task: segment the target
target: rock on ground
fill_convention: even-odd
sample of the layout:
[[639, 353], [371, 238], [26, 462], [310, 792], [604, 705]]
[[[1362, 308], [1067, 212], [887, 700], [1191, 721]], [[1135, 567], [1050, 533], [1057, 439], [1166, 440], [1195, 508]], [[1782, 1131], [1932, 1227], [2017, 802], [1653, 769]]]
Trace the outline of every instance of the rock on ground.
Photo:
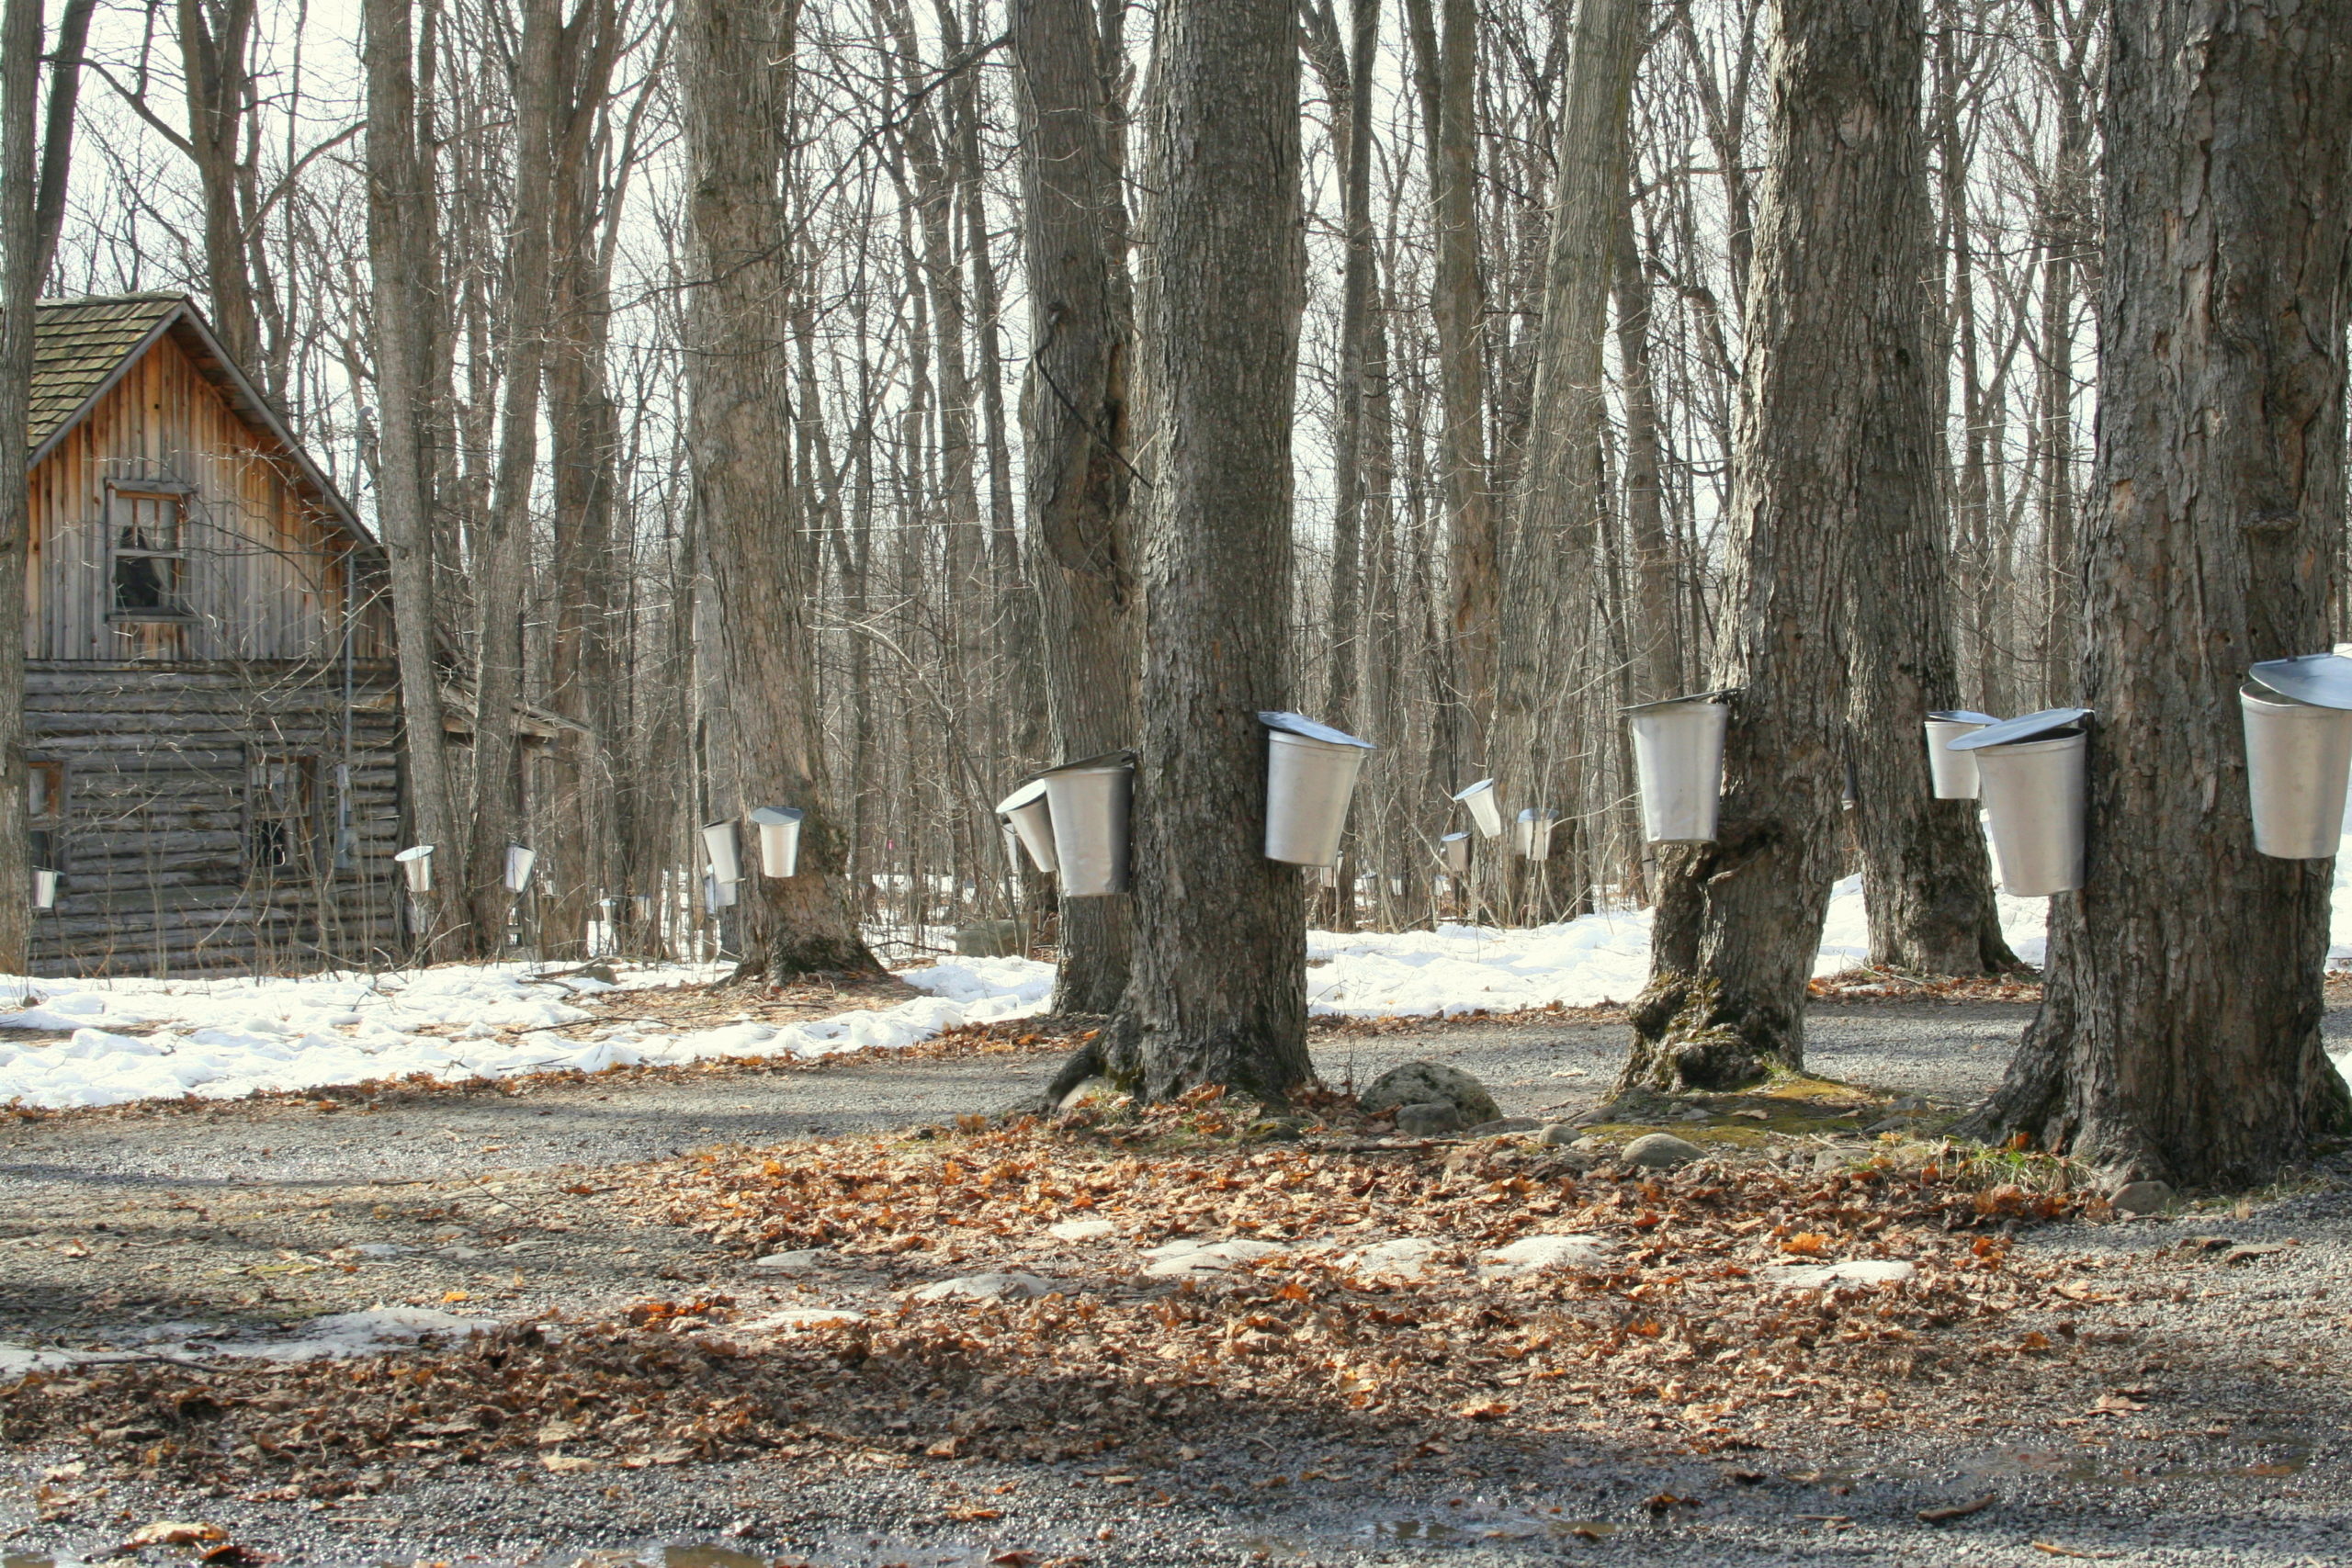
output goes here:
[[1468, 1127], [1502, 1119], [1502, 1112], [1494, 1099], [1478, 1079], [1458, 1068], [1425, 1060], [1407, 1062], [1382, 1074], [1362, 1093], [1359, 1102], [1365, 1111], [1375, 1112], [1396, 1107], [1440, 1102], [1452, 1106], [1461, 1118], [1458, 1126]]
[[1660, 1133], [1648, 1134], [1634, 1139], [1626, 1145], [1620, 1156], [1624, 1163], [1649, 1168], [1672, 1168], [1703, 1157], [1704, 1151], [1694, 1144], [1671, 1134]]

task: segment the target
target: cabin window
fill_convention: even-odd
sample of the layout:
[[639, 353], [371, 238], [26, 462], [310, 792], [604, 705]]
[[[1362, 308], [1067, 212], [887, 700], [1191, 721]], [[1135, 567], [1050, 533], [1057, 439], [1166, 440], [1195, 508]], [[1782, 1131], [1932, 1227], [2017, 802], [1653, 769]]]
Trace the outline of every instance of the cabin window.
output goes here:
[[314, 846], [318, 795], [316, 759], [309, 756], [257, 755], [249, 763], [248, 801], [248, 857], [251, 867], [258, 871], [300, 870], [309, 864]]
[[34, 761], [28, 765], [28, 810], [30, 866], [36, 869], [62, 870], [64, 829], [65, 765], [59, 761]]
[[112, 594], [110, 618], [116, 620], [176, 620], [187, 616], [185, 590], [186, 567], [184, 496], [172, 493], [117, 490], [111, 495], [110, 545]]

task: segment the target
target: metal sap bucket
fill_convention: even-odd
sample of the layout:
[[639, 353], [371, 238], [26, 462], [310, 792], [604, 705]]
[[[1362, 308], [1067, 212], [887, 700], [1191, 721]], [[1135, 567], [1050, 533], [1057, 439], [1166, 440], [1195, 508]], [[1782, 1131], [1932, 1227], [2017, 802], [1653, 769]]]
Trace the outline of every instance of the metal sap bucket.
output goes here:
[[1940, 799], [1976, 799], [1979, 794], [1979, 779], [1975, 758], [1972, 752], [1949, 750], [1951, 741], [2001, 721], [1995, 716], [1966, 709], [1928, 712], [1924, 724], [1931, 772], [1933, 798]]
[[750, 819], [758, 830], [763, 874], [772, 878], [788, 878], [796, 874], [802, 825], [806, 814], [803, 808], [762, 807], [750, 812]]
[[740, 897], [740, 882], [719, 881], [712, 872], [707, 871], [703, 880], [706, 912], [716, 917], [722, 909], [737, 906]]
[[997, 804], [996, 812], [1038, 871], [1052, 875], [1058, 868], [1054, 840], [1054, 827], [1046, 782], [1041, 778], [1025, 783]]
[[1493, 840], [1501, 836], [1503, 829], [1501, 810], [1493, 778], [1487, 778], [1474, 783], [1451, 798], [1466, 807], [1479, 833], [1486, 839]]
[[1954, 749], [1975, 753], [1986, 824], [2001, 888], [2013, 896], [2038, 897], [2075, 890], [2084, 881], [2087, 737], [2082, 727], [2089, 709], [2052, 709], [1988, 727], [1956, 740]]
[[432, 860], [435, 851], [434, 845], [419, 845], [401, 850], [392, 858], [401, 867], [408, 891], [413, 894], [422, 894], [431, 891], [433, 886]]
[[2240, 692], [2247, 764], [2247, 780], [2256, 849], [2267, 856], [2304, 861], [2335, 857], [2343, 835], [2347, 777], [2352, 775], [2352, 711], [2304, 702], [2250, 681]]
[[1064, 897], [1098, 897], [1126, 892], [1128, 885], [1128, 856], [1134, 755], [1122, 750], [1069, 763], [1042, 774], [1051, 820], [1055, 855]]
[[32, 908], [40, 910], [53, 909], [59, 895], [60, 874], [53, 869], [37, 868], [33, 872]]
[[1450, 874], [1458, 876], [1467, 874], [1470, 868], [1470, 834], [1465, 830], [1446, 834], [1440, 840], [1440, 852], [1444, 867]]
[[1261, 712], [1257, 716], [1269, 730], [1265, 856], [1273, 861], [1301, 865], [1331, 866], [1338, 861], [1340, 839], [1355, 784], [1372, 743], [1292, 712]]
[[1514, 825], [1513, 846], [1515, 852], [1522, 858], [1540, 861], [1549, 858], [1557, 818], [1547, 811], [1527, 807], [1521, 811]]
[[711, 874], [720, 885], [732, 885], [742, 878], [735, 822], [730, 819], [705, 825], [701, 830]]
[[1729, 710], [1726, 693], [1700, 694], [1642, 705], [1623, 710], [1632, 728], [1645, 838], [1650, 842], [1710, 842], [1716, 837]]
[[518, 845], [510, 845], [506, 851], [503, 879], [505, 887], [510, 891], [520, 893], [527, 888], [531, 871], [537, 856], [533, 850]]

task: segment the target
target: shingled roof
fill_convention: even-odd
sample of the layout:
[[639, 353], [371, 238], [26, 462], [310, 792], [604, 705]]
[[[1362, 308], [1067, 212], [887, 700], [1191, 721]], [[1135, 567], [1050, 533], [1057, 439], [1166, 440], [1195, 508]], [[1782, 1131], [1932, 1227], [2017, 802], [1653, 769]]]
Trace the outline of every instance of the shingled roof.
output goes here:
[[29, 445], [37, 451], [90, 402], [134, 352], [154, 336], [188, 300], [177, 294], [145, 294], [41, 300], [37, 304], [34, 367], [30, 391]]
[[276, 438], [309, 486], [359, 541], [371, 547], [377, 542], [349, 505], [300, 445], [286, 422], [235, 364], [187, 296], [156, 292], [40, 300], [37, 305], [28, 432], [31, 460], [38, 463], [157, 338], [169, 333], [233, 409], [253, 426]]

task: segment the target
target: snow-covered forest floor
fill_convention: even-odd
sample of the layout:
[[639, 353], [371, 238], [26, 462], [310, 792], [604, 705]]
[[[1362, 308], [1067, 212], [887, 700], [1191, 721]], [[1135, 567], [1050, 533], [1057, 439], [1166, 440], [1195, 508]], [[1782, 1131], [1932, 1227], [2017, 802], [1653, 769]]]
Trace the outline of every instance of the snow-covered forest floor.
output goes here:
[[[1052, 966], [1019, 958], [950, 958], [899, 970], [897, 987], [854, 988], [854, 995], [804, 987], [788, 1010], [718, 1009], [683, 1027], [667, 1007], [632, 1016], [621, 995], [706, 985], [727, 972], [718, 964], [615, 965], [611, 982], [548, 964], [446, 965], [415, 972], [198, 980], [0, 981], [0, 998], [17, 1005], [0, 1013], [0, 1102], [61, 1109], [191, 1095], [217, 1099], [423, 1076], [443, 1082], [747, 1058], [814, 1058], [849, 1051], [903, 1048], [957, 1027], [1002, 1021], [1042, 1012], [1052, 996]], [[1620, 910], [1524, 931], [1445, 923], [1433, 931], [1309, 933], [1309, 1008], [1322, 1016], [1419, 1018], [1623, 1003], [1640, 992], [1647, 966], [1648, 912]], [[1833, 897], [1815, 973], [1826, 977], [1865, 964], [1869, 939], [1858, 879], [1849, 879]], [[2042, 957], [2045, 900], [2001, 899], [2010, 945], [2030, 963]], [[2352, 884], [2338, 874], [2335, 959], [2352, 960]]]

